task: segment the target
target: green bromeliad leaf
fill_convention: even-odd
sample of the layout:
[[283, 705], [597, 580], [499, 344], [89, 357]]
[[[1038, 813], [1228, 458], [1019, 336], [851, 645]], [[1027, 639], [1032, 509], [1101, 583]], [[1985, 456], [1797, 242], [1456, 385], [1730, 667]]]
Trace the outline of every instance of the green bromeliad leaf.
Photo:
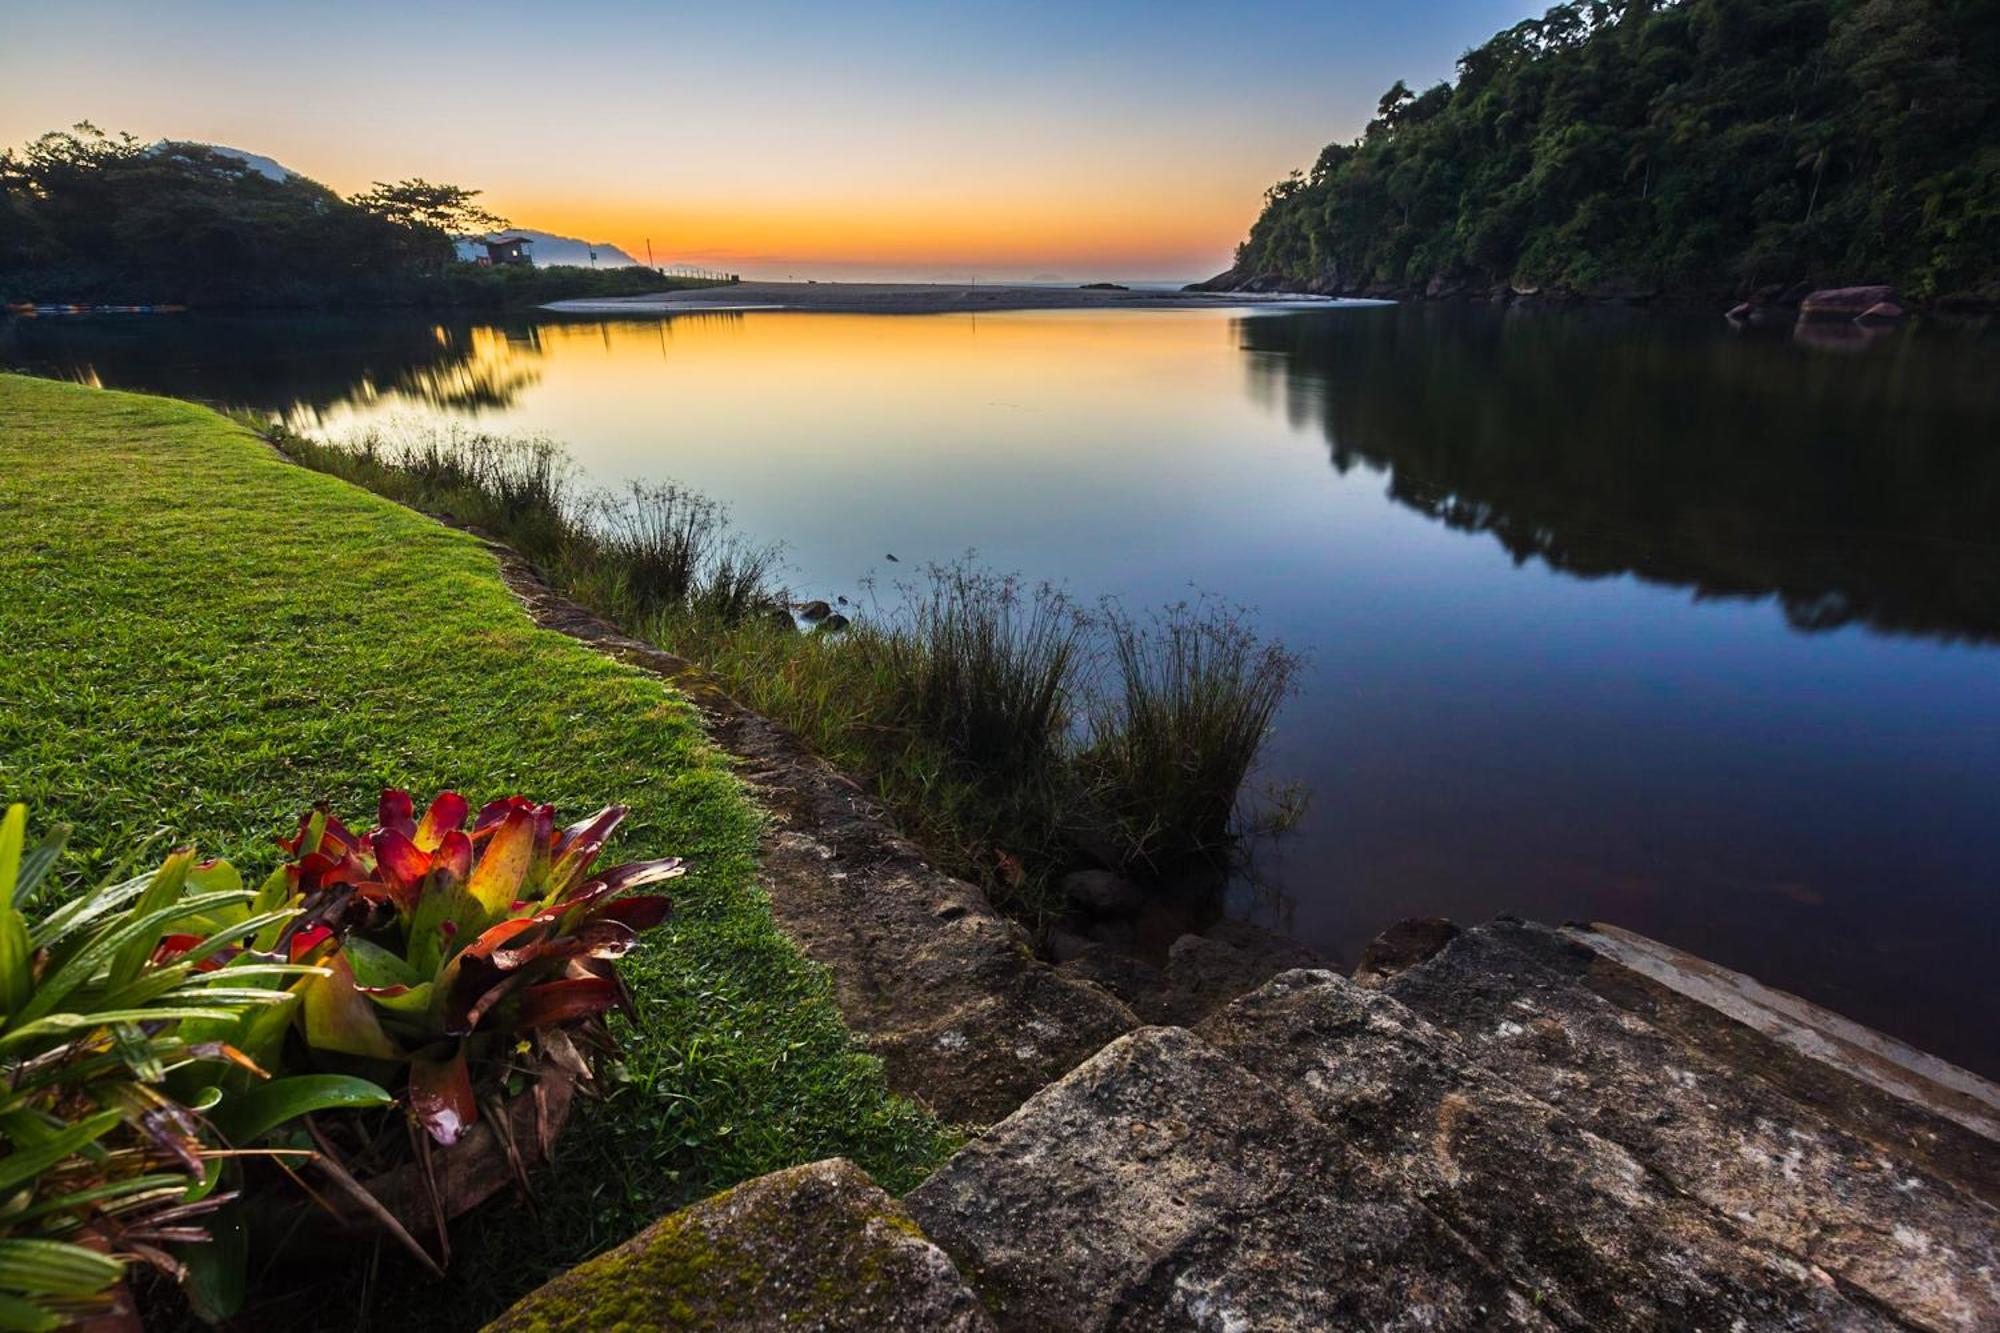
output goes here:
[[232, 1144], [246, 1145], [279, 1125], [307, 1114], [325, 1110], [387, 1106], [394, 1100], [389, 1093], [369, 1080], [342, 1075], [310, 1074], [275, 1079], [229, 1099], [210, 1116], [210, 1121]]
[[301, 1020], [307, 1042], [316, 1049], [357, 1056], [396, 1060], [400, 1053], [383, 1030], [367, 997], [357, 990], [353, 971], [342, 955], [336, 952], [323, 961], [329, 975], [310, 978], [301, 984], [302, 1001]]

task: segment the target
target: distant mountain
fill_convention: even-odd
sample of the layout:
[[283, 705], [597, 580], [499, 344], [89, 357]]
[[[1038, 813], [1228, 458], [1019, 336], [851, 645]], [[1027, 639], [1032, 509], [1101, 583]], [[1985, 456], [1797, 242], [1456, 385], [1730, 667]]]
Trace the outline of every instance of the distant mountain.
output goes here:
[[[617, 268], [638, 266], [639, 262], [617, 246], [604, 242], [591, 243], [585, 240], [526, 228], [509, 227], [506, 234], [525, 236], [533, 241], [530, 253], [537, 267], [569, 265], [592, 268], [592, 250], [596, 252], [594, 268]], [[240, 160], [251, 169], [272, 180], [281, 181], [301, 174], [266, 156], [219, 144], [196, 144], [220, 155]], [[486, 253], [476, 240], [460, 240], [457, 248], [460, 259], [472, 260]]]
[[176, 143], [197, 148], [205, 148], [218, 155], [239, 160], [252, 170], [271, 180], [282, 181], [301, 174], [286, 167], [269, 157], [222, 145], [187, 141], [172, 141], [162, 140], [155, 148], [164, 148]]
[[[529, 253], [537, 267], [564, 266], [593, 267], [591, 251], [596, 253], [595, 268], [616, 268], [636, 266], [640, 263], [617, 246], [604, 242], [594, 242], [521, 227], [508, 227], [503, 234], [527, 237], [533, 241]], [[459, 241], [458, 250], [460, 258], [470, 260], [480, 257], [485, 251], [476, 239]]]

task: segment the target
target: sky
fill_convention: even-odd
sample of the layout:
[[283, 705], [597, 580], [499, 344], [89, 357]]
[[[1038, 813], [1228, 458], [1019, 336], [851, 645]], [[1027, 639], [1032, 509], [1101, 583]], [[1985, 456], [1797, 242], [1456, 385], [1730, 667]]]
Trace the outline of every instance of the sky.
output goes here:
[[1420, 88], [1448, 76], [1462, 51], [1546, 5], [1512, 0], [1105, 0], [1065, 3], [735, 0], [731, 3], [643, 3], [638, 0], [296, 3], [270, 0], [0, 0], [0, 145], [84, 120], [142, 137], [215, 142], [266, 155], [346, 193], [411, 175], [473, 187], [511, 223], [616, 244], [633, 253], [769, 277], [1126, 280], [1203, 278], [1226, 267], [1270, 183], [1365, 125], [1383, 89], [1399, 77]]

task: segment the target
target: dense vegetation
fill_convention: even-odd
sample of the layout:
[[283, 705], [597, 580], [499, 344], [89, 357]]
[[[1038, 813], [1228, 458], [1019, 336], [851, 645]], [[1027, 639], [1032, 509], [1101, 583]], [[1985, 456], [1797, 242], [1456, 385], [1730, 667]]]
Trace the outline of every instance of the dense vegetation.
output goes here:
[[1918, 298], [1950, 294], [2000, 279], [2000, 4], [1993, 0], [1574, 0], [1504, 31], [1460, 59], [1456, 80], [1414, 94], [1399, 80], [1357, 142], [1329, 144], [1310, 169], [1275, 185], [1237, 260], [1238, 277], [1276, 273], [1329, 290], [1499, 284], [1607, 293], [1672, 289], [1710, 292], [1792, 282], [1896, 282]]
[[[476, 541], [358, 489], [284, 462], [247, 431], [191, 404], [0, 375], [0, 756], [0, 793], [74, 829], [58, 872], [69, 885], [94, 882], [157, 829], [232, 859], [253, 885], [277, 863], [304, 799], [369, 811], [383, 786], [461, 790], [477, 802], [525, 790], [570, 810], [629, 803], [615, 857], [686, 856], [671, 919], [620, 965], [636, 997], [639, 1022], [624, 1027], [621, 1090], [563, 1139], [556, 1168], [539, 1180], [539, 1217], [501, 1205], [455, 1236], [454, 1281], [397, 1287], [395, 1326], [473, 1327], [543, 1278], [712, 1189], [782, 1166], [844, 1153], [896, 1190], [912, 1186], [951, 1146], [937, 1122], [887, 1093], [878, 1064], [855, 1050], [819, 972], [778, 931], [753, 876], [756, 818], [685, 704], [656, 682], [528, 622]], [[356, 1326], [351, 1307], [383, 1292], [399, 1269], [387, 1252], [378, 1278], [362, 1263], [290, 1266], [282, 1307], [266, 1306], [254, 1322]]]
[[503, 220], [479, 206], [476, 191], [418, 180], [379, 185], [349, 198], [299, 175], [274, 180], [240, 159], [194, 143], [147, 144], [82, 125], [0, 153], [0, 300], [16, 302], [189, 304], [207, 306], [438, 305], [490, 307], [583, 296], [632, 294], [685, 285], [648, 268], [614, 269], [485, 267], [457, 260], [453, 237], [498, 227]]

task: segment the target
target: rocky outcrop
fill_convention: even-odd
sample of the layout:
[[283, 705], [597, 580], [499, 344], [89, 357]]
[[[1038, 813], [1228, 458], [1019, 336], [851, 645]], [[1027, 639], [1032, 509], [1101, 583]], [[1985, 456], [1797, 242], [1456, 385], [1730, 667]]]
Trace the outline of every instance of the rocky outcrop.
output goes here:
[[984, 1333], [992, 1322], [949, 1259], [928, 1240], [900, 1205], [849, 1161], [835, 1159], [772, 1173], [668, 1216], [629, 1241], [541, 1287], [488, 1326], [491, 1333], [575, 1333], [672, 1328], [760, 1333], [783, 1328], [838, 1333]]
[[[1324, 970], [1288, 971], [1192, 1027], [1145, 1029], [1120, 1039], [970, 1145], [906, 1200], [914, 1217], [955, 1259], [1004, 1330], [1389, 1328], [1981, 1330], [2000, 1326], [2000, 1213], [1995, 1213], [1995, 1137], [1979, 1108], [2000, 1109], [2000, 1091], [1949, 1067], [1906, 1062], [1880, 1043], [1732, 983], [1706, 981], [1767, 1008], [1753, 1011], [1659, 980], [1650, 942], [1589, 930], [1558, 931], [1506, 920], [1461, 932], [1427, 922], [1370, 951], [1372, 990]], [[1902, 1071], [1902, 1080], [1820, 1055], [1843, 1042]]]
[[1899, 298], [1895, 288], [1884, 285], [1872, 285], [1817, 290], [1806, 296], [1799, 304], [1799, 317], [1805, 321], [1853, 320], [1879, 305], [1898, 303]]
[[1002, 1328], [1023, 1330], [1292, 1329], [1423, 1327], [1551, 1328], [1524, 1299], [1415, 1203], [1357, 1188], [1351, 1164], [1329, 1151], [1327, 1133], [1289, 1099], [1186, 1029], [1152, 1028], [1124, 1037], [967, 1148], [907, 1199], [912, 1214], [946, 1250], [958, 1256]]
[[1790, 1049], [1607, 958], [1579, 937], [1526, 923], [1501, 921], [1467, 932], [1430, 960], [1392, 979], [1383, 990], [1457, 1038], [1473, 1063], [1531, 1095], [1559, 1104], [1577, 1123], [1633, 1155], [1648, 1171], [1755, 1241], [1818, 1270], [1929, 1328], [1970, 1330], [2000, 1328], [2000, 1158], [1994, 1140]]

